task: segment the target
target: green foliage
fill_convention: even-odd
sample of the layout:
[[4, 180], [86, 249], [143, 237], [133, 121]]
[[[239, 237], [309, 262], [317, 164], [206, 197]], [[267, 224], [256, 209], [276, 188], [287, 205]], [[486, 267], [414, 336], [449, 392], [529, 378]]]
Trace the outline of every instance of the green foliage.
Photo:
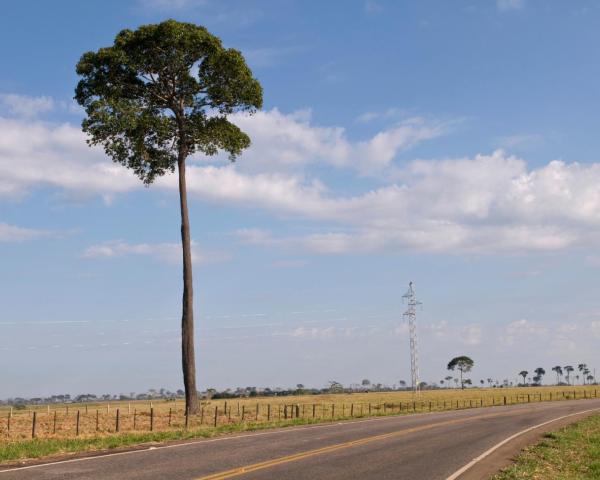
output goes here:
[[253, 112], [262, 106], [262, 88], [246, 64], [242, 55], [238, 50], [224, 48], [219, 38], [211, 34], [202, 26], [168, 20], [159, 24], [142, 26], [134, 31], [126, 29], [118, 33], [112, 46], [83, 54], [76, 69], [81, 78], [77, 86], [75, 100], [85, 108], [87, 115], [82, 124], [91, 145], [102, 145], [106, 153], [115, 161], [131, 169], [146, 184], [152, 183], [157, 177], [173, 171], [178, 162], [184, 162], [186, 157], [196, 152], [214, 156], [219, 150], [227, 151], [232, 160], [251, 144], [249, 137], [236, 126], [227, 120], [227, 115], [239, 111]]
[[469, 372], [474, 365], [474, 361], [470, 358], [466, 356], [461, 356], [453, 358], [448, 364], [446, 369], [454, 371], [452, 370], [458, 369], [462, 373]]

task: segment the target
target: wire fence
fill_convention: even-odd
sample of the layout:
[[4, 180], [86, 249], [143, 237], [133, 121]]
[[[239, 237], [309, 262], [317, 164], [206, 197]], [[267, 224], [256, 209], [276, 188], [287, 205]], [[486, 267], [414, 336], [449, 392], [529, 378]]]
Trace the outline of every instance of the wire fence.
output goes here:
[[443, 411], [548, 401], [599, 398], [597, 389], [573, 389], [520, 394], [472, 396], [468, 398], [457, 398], [415, 399], [411, 401], [350, 402], [288, 403], [269, 403], [262, 399], [254, 403], [247, 401], [222, 401], [214, 404], [210, 402], [202, 404], [197, 414], [188, 415], [182, 405], [175, 403], [167, 408], [164, 403], [157, 409], [152, 403], [144, 405], [139, 403], [114, 405], [108, 404], [92, 408], [88, 405], [73, 404], [59, 408], [49, 406], [26, 410], [8, 409], [0, 420], [0, 441], [16, 441], [31, 438], [60, 438], [83, 437], [142, 432], [156, 432], [187, 429], [213, 429], [227, 425], [252, 424], [266, 424], [283, 425], [291, 423], [318, 422], [355, 418]]

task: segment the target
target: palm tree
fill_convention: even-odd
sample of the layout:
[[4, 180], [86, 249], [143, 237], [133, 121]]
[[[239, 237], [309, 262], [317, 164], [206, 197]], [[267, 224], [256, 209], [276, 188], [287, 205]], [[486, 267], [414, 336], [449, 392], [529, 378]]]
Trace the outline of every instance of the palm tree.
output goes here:
[[519, 371], [519, 375], [523, 377], [523, 385], [527, 384], [526, 383], [526, 378], [529, 372], [524, 370], [520, 372]]
[[572, 366], [568, 365], [564, 367], [564, 369], [566, 373], [567, 384], [571, 385], [570, 384], [570, 373], [574, 371], [574, 369]]
[[584, 374], [582, 378], [583, 378], [583, 382], [585, 385], [585, 375], [584, 371], [587, 369], [587, 365], [584, 363], [582, 363], [578, 365], [578, 370]]
[[551, 369], [555, 372], [556, 372], [557, 376], [557, 385], [560, 384], [560, 378], [563, 374], [563, 371], [561, 366], [556, 366]]
[[[544, 368], [540, 367], [539, 367], [534, 370], [535, 374], [536, 372], [536, 377], [539, 379], [535, 382], [537, 383], [541, 383], [541, 381], [546, 372]], [[535, 381], [535, 378], [534, 379]]]

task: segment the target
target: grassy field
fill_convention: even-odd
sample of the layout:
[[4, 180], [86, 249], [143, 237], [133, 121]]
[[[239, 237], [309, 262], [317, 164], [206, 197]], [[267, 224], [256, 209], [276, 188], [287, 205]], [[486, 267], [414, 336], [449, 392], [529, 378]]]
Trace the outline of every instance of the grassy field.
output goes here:
[[534, 446], [527, 448], [517, 459], [514, 465], [494, 476], [492, 480], [515, 480], [519, 479], [544, 480], [596, 480], [600, 479], [600, 415], [595, 415], [558, 431], [546, 435], [543, 441]]
[[416, 399], [411, 392], [383, 392], [274, 397], [203, 401], [199, 415], [191, 415], [186, 419], [183, 401], [148, 401], [72, 404], [28, 407], [21, 410], [0, 409], [0, 462], [93, 449], [103, 449], [149, 442], [213, 436], [222, 433], [372, 416], [394, 415], [543, 401], [558, 401], [572, 399], [596, 398], [600, 389], [596, 386], [554, 387], [484, 389], [445, 389], [424, 391]]

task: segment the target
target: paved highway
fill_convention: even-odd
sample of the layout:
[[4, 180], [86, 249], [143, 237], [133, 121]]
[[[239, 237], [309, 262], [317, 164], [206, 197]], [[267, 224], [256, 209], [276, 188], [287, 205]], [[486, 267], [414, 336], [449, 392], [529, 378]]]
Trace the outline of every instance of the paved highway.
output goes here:
[[163, 446], [150, 449], [118, 453], [25, 467], [0, 470], [0, 480], [100, 480], [134, 479], [153, 480], [217, 480], [235, 478], [243, 480], [274, 479], [312, 480], [389, 479], [446, 480], [475, 458], [509, 437], [537, 425], [566, 416], [562, 420], [549, 423], [533, 432], [518, 436], [457, 478], [487, 478], [488, 473], [503, 463], [499, 457], [513, 454], [526, 441], [534, 441], [532, 434], [554, 429], [559, 425], [576, 420], [581, 412], [600, 411], [600, 399], [470, 409], [450, 412], [364, 419], [340, 423], [273, 430]]

